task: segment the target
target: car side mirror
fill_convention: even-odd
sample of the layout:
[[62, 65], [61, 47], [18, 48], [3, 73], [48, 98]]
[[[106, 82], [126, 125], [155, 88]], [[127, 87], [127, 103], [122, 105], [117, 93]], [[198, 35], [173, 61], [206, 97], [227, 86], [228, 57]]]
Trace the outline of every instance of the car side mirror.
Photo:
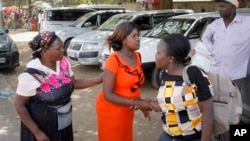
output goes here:
[[199, 38], [200, 34], [199, 34], [195, 32], [196, 33], [192, 33], [188, 35], [188, 39], [194, 39]]
[[92, 23], [90, 22], [88, 22], [84, 24], [84, 27], [88, 27], [92, 25]]
[[4, 31], [7, 33], [9, 33], [9, 29], [8, 28], [4, 28]]

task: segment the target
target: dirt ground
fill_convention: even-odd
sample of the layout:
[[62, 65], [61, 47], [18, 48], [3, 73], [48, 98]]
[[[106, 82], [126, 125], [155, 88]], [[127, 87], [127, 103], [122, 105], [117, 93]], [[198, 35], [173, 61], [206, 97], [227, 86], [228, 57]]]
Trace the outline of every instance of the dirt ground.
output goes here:
[[[22, 71], [26, 64], [31, 58], [31, 52], [27, 44], [37, 33], [36, 32], [20, 31], [22, 32], [15, 31], [11, 31], [10, 34], [15, 41], [17, 45], [20, 52], [20, 59], [21, 65], [13, 71], [0, 70], [0, 85], [1, 90], [7, 90], [13, 92], [11, 96], [7, 98], [0, 98], [0, 141], [19, 141], [20, 129], [20, 120], [17, 115], [15, 111], [13, 106], [13, 102], [15, 97], [14, 93], [17, 85], [17, 77]], [[90, 88], [79, 90], [75, 90], [72, 96], [73, 102], [73, 124], [75, 141], [97, 141], [97, 131], [95, 107], [95, 103], [96, 97], [102, 85], [98, 85]], [[156, 141], [159, 135], [162, 131], [162, 127], [160, 119], [161, 115], [162, 114], [151, 112], [152, 121], [149, 121], [144, 118], [142, 113], [140, 111], [136, 111], [134, 123], [134, 141]], [[76, 78], [90, 78], [98, 76], [101, 72], [98, 66], [85, 66], [79, 65], [72, 63], [72, 67], [75, 74]], [[142, 97], [155, 99], [157, 93], [157, 89], [153, 88], [147, 80], [142, 88]]]

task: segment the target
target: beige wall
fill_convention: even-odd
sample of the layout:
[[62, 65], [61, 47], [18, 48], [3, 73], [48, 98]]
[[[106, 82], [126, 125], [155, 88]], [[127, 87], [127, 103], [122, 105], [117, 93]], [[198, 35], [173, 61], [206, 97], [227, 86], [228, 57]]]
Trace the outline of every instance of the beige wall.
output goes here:
[[201, 8], [202, 9], [204, 8], [206, 12], [210, 12], [218, 10], [217, 9], [217, 4], [214, 2], [177, 2], [179, 3], [174, 3], [173, 6], [173, 8], [182, 8], [191, 9], [195, 11], [193, 12], [201, 12]]

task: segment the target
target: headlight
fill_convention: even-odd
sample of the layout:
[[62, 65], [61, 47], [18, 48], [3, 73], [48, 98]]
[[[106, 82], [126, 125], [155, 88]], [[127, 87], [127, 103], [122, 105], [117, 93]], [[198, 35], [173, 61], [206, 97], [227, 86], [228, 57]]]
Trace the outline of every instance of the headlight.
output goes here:
[[83, 44], [76, 43], [78, 42], [73, 42], [71, 41], [68, 48], [72, 49], [73, 50], [80, 50], [80, 49], [82, 45]]
[[18, 52], [18, 49], [15, 43], [12, 43], [11, 47], [11, 51], [14, 52]]
[[10, 38], [8, 36], [8, 40], [7, 38], [8, 44], [7, 42], [6, 46], [11, 47], [10, 50], [12, 52], [18, 52], [18, 50], [17, 46], [14, 41]]
[[98, 48], [98, 44], [96, 43], [84, 43], [82, 50], [97, 50]]
[[71, 41], [68, 47], [69, 48], [73, 49], [75, 43]]

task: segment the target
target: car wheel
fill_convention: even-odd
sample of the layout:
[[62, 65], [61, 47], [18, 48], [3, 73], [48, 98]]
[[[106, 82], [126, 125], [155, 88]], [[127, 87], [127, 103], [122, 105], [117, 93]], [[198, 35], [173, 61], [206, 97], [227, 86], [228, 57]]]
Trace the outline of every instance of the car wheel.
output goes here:
[[71, 39], [70, 39], [68, 40], [67, 40], [64, 46], [64, 52], [66, 56], [67, 54], [67, 49], [70, 43]]
[[155, 67], [154, 67], [152, 71], [151, 79], [151, 83], [153, 87], [158, 88], [160, 87], [160, 78], [163, 71], [164, 70], [159, 69]]

